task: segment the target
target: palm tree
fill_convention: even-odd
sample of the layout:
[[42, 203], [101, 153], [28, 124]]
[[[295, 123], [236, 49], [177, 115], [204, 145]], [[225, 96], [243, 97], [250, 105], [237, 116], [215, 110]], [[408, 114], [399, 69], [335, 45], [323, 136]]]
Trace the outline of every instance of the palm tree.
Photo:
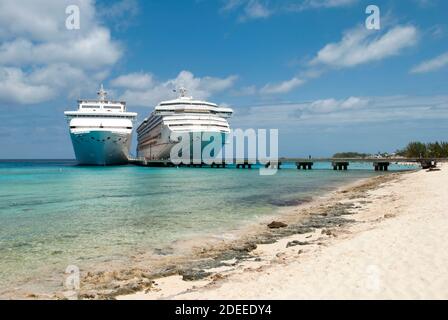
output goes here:
[[424, 143], [418, 142], [410, 142], [405, 149], [405, 151], [406, 157], [413, 158], [422, 158], [427, 156], [427, 147]]

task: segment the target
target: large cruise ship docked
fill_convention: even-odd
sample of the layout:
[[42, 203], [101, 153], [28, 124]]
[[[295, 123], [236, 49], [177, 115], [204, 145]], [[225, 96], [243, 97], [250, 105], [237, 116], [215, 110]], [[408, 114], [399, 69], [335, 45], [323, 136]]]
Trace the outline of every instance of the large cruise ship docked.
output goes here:
[[137, 114], [130, 112], [126, 112], [126, 103], [119, 101], [111, 101], [106, 99], [107, 94], [102, 85], [98, 93], [99, 100], [78, 100], [78, 111], [66, 111], [65, 115], [69, 124], [71, 138], [76, 158], [79, 164], [84, 165], [114, 165], [127, 163], [130, 149], [133, 123], [136, 118]]
[[151, 115], [142, 122], [137, 129], [138, 138], [137, 157], [152, 160], [169, 159], [171, 150], [178, 140], [172, 138], [172, 133], [190, 133], [191, 139], [197, 133], [201, 134], [205, 132], [213, 134], [221, 134], [224, 142], [226, 136], [230, 131], [229, 125], [227, 119], [232, 115], [233, 111], [231, 108], [221, 107], [216, 104], [204, 101], [195, 100], [191, 97], [186, 96], [186, 89], [179, 89], [180, 95], [178, 99], [160, 102], [155, 108]]

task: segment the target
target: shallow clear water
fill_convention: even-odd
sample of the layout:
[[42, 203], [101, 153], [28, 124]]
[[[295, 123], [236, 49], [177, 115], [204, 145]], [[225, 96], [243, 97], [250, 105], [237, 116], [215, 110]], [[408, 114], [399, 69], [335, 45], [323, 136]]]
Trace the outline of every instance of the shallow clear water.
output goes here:
[[[81, 167], [70, 161], [3, 162], [0, 166], [0, 293], [26, 282], [41, 282], [45, 286], [53, 271], [63, 271], [67, 265], [74, 264], [85, 269], [98, 262], [121, 261], [138, 251], [142, 252], [170, 245], [175, 241], [203, 235], [223, 234], [264, 215], [270, 215], [279, 207], [296, 204], [300, 201], [332, 190], [341, 184], [378, 174], [372, 170], [371, 164], [350, 166], [351, 170], [344, 172], [328, 170], [299, 171], [287, 165], [274, 176], [260, 176], [258, 170], [196, 168], [151, 168], [132, 166], [108, 167]], [[330, 168], [330, 164], [318, 164], [316, 168]], [[391, 169], [401, 169], [397, 165]]]

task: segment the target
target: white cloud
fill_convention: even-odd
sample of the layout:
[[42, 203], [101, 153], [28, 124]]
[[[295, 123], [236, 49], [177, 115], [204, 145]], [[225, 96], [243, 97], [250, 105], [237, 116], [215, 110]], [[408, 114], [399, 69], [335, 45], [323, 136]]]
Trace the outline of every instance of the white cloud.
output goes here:
[[107, 77], [108, 73], [103, 71], [95, 73], [91, 72], [87, 73], [81, 69], [73, 67], [67, 64], [52, 64], [35, 68], [28, 72], [23, 72], [22, 69], [14, 67], [0, 67], [0, 101], [18, 104], [35, 104], [47, 101], [55, 98], [61, 94], [72, 99], [79, 98], [83, 92], [91, 92], [101, 82]]
[[360, 0], [304, 0], [300, 1], [294, 0], [273, 2], [258, 0], [226, 0], [220, 12], [226, 12], [235, 11], [242, 8], [242, 12], [239, 17], [239, 21], [244, 21], [269, 17], [275, 14], [293, 12], [299, 12], [311, 9], [324, 9], [344, 7], [357, 3]]
[[393, 121], [412, 121], [448, 119], [448, 96], [380, 96], [378, 97], [350, 97], [343, 99], [332, 98], [315, 100], [310, 102], [296, 103], [273, 102], [266, 105], [247, 107], [241, 110], [234, 106], [238, 116], [232, 119], [233, 127], [274, 128], [295, 128], [299, 123], [301, 127], [315, 128], [321, 126], [344, 126], [350, 124], [386, 123]]
[[238, 21], [243, 22], [249, 20], [260, 19], [269, 17], [273, 13], [270, 8], [268, 8], [267, 2], [262, 0], [226, 0], [220, 12], [228, 12], [237, 10], [242, 8], [242, 12], [239, 16]]
[[448, 52], [445, 53], [434, 58], [423, 62], [413, 68], [412, 67], [411, 73], [426, 73], [436, 71], [448, 66]]
[[114, 25], [115, 29], [125, 29], [135, 23], [134, 17], [138, 15], [140, 11], [138, 0], [122, 0], [111, 3], [110, 0], [106, 3], [99, 6], [98, 11], [99, 16], [107, 19], [110, 23]]
[[[257, 91], [254, 86], [248, 87], [235, 92], [235, 95], [254, 95], [258, 93], [264, 95], [270, 95], [287, 93], [312, 79], [318, 78], [331, 68], [343, 68], [352, 67], [374, 61], [378, 61], [399, 54], [406, 48], [415, 45], [418, 40], [418, 30], [413, 26], [397, 26], [390, 30], [379, 34], [375, 31], [370, 31], [363, 27], [355, 28], [345, 33], [341, 41], [328, 44], [318, 52], [316, 56], [309, 63], [309, 68], [301, 72], [296, 76], [291, 79], [275, 84], [268, 83]], [[332, 3], [328, 2], [327, 5], [349, 3], [344, 1], [338, 2], [337, 1]]]
[[[16, 1], [0, 0], [0, 67], [4, 70], [15, 70], [15, 76], [3, 77], [2, 85], [11, 88], [17, 84], [17, 88], [1, 92], [0, 100], [14, 101], [19, 104], [34, 102], [17, 95], [21, 92], [31, 93], [33, 88], [43, 88], [43, 94], [36, 94], [35, 104], [50, 99], [62, 94], [72, 96], [85, 90], [88, 85], [99, 85], [94, 81], [100, 81], [108, 74], [109, 70], [122, 56], [122, 49], [119, 43], [111, 39], [110, 31], [100, 24], [93, 0], [43, 0], [39, 1], [29, 0]], [[67, 30], [65, 23], [67, 16], [65, 10], [68, 5], [77, 5], [80, 9], [80, 30]]]
[[306, 109], [311, 112], [316, 113], [327, 113], [346, 110], [350, 110], [358, 108], [364, 107], [368, 104], [369, 100], [365, 98], [354, 97], [350, 97], [342, 100], [337, 100], [333, 98], [321, 100], [317, 100], [309, 104]]
[[141, 73], [132, 73], [120, 76], [112, 80], [111, 82], [111, 86], [131, 89], [145, 89], [151, 87], [153, 84], [153, 76], [150, 74], [139, 72]]
[[[100, 27], [96, 18], [96, 12], [93, 0], [60, 0], [56, 1], [50, 0], [42, 0], [38, 1], [32, 0], [24, 0], [16, 1], [0, 0], [0, 38], [3, 40], [9, 40], [19, 38], [26, 38], [33, 41], [44, 42], [51, 42], [70, 39], [74, 40], [78, 37], [82, 37], [91, 32], [92, 30]], [[66, 30], [65, 21], [67, 17], [65, 10], [68, 5], [77, 5], [80, 10], [81, 26], [80, 30], [72, 31]]]
[[246, 6], [244, 10], [245, 14], [242, 18], [245, 19], [255, 19], [266, 18], [270, 16], [271, 14], [270, 10], [263, 4], [256, 0], [250, 0]]
[[116, 18], [120, 18], [132, 16], [136, 16], [140, 11], [138, 1], [136, 0], [121, 0], [116, 2], [110, 3], [110, 2], [106, 5], [100, 8], [100, 12], [101, 16], [103, 16], [116, 19]]
[[18, 66], [40, 64], [63, 63], [68, 63], [83, 68], [96, 69], [115, 64], [121, 56], [121, 50], [119, 46], [111, 41], [109, 31], [100, 27], [84, 37], [71, 41], [35, 43], [24, 39], [18, 39], [10, 42], [4, 43], [0, 46], [0, 64]]
[[54, 91], [59, 94], [63, 94], [71, 99], [76, 99], [80, 97], [83, 92], [93, 92], [108, 75], [107, 71], [92, 72], [83, 70], [64, 63], [58, 64], [50, 64], [33, 70], [28, 76], [29, 83], [38, 84], [44, 84], [50, 87]]
[[225, 0], [224, 3], [224, 4], [221, 9], [221, 11], [230, 11], [235, 9], [242, 5], [245, 1], [243, 0]]
[[420, 7], [425, 8], [431, 7], [435, 5], [438, 0], [414, 0], [414, 2], [416, 2]]
[[340, 105], [341, 109], [346, 109], [344, 110], [358, 108], [366, 106], [370, 100], [357, 97], [349, 97], [349, 98], [341, 102]]
[[384, 34], [377, 36], [377, 32], [368, 30], [362, 27], [351, 30], [345, 34], [340, 42], [327, 44], [324, 48], [320, 50], [315, 58], [311, 61], [311, 65], [325, 65], [333, 67], [351, 67], [370, 62], [377, 61], [396, 55], [400, 54], [403, 49], [410, 47], [416, 44], [418, 40], [418, 30], [413, 26], [397, 26]]
[[277, 84], [268, 84], [259, 90], [261, 94], [280, 94], [289, 92], [299, 86], [303, 84], [304, 84], [305, 80], [295, 77], [291, 79]]
[[246, 86], [241, 88], [235, 89], [231, 92], [233, 96], [249, 96], [260, 95], [264, 96], [269, 95], [285, 94], [302, 85], [307, 81], [297, 77], [292, 78], [278, 83], [268, 83], [260, 88], [254, 85]]
[[0, 101], [2, 102], [20, 104], [29, 104], [43, 102], [53, 97], [55, 93], [48, 85], [36, 85], [27, 79], [27, 75], [23, 73], [21, 69], [15, 68], [8, 68], [0, 67]]
[[[190, 71], [181, 71], [175, 78], [162, 82], [153, 81], [149, 87], [139, 89], [132, 86], [131, 84], [126, 87], [122, 85], [125, 89], [124, 93], [121, 95], [120, 99], [127, 101], [128, 105], [137, 106], [142, 106], [151, 107], [163, 100], [174, 98], [178, 95], [173, 92], [173, 89], [184, 87], [188, 90], [188, 94], [197, 99], [207, 99], [216, 93], [222, 92], [232, 87], [237, 79], [237, 76], [231, 76], [224, 78], [208, 77], [195, 77]], [[113, 82], [118, 79], [122, 79], [134, 75], [132, 74], [118, 77], [118, 78], [112, 81]]]
[[288, 6], [289, 11], [301, 11], [309, 9], [328, 8], [333, 8], [344, 7], [352, 5], [358, 2], [358, 0], [306, 0], [298, 3], [294, 3]]

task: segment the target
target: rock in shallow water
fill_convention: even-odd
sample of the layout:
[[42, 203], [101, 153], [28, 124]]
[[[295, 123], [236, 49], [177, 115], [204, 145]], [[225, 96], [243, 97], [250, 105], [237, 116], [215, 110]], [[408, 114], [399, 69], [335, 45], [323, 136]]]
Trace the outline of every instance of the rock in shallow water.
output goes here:
[[288, 226], [288, 225], [282, 222], [274, 221], [267, 225], [269, 227], [267, 228], [273, 229], [284, 228]]
[[308, 245], [311, 243], [307, 242], [303, 242], [295, 240], [294, 241], [288, 242], [286, 248], [292, 247], [295, 246], [301, 246]]
[[212, 274], [211, 272], [207, 272], [203, 270], [187, 270], [182, 272], [182, 280], [187, 281], [195, 281], [203, 279], [211, 275]]

